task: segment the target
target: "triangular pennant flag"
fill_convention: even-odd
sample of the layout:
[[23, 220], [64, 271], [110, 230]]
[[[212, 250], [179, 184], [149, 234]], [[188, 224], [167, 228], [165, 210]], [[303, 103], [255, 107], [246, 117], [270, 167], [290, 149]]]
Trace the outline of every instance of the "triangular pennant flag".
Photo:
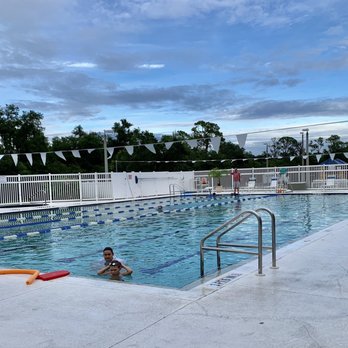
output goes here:
[[171, 146], [172, 146], [174, 142], [166, 142], [165, 145], [166, 149], [169, 150]]
[[81, 156], [79, 150], [71, 150], [72, 154], [75, 158], [81, 158]]
[[113, 155], [114, 151], [114, 147], [110, 147], [108, 148], [107, 149], [107, 150], [110, 156], [107, 158], [110, 159]]
[[240, 134], [236, 135], [239, 146], [239, 147], [244, 148], [246, 142], [247, 136], [247, 134]]
[[62, 159], [66, 161], [66, 159], [62, 151], [56, 151], [55, 154]]
[[193, 159], [192, 163], [196, 163], [195, 159], [194, 161]]
[[198, 143], [196, 139], [191, 139], [193, 140], [186, 140], [186, 143], [192, 148], [190, 149], [196, 148]]
[[156, 151], [154, 147], [154, 144], [145, 144], [145, 147], [150, 151], [155, 154], [156, 154]]
[[322, 154], [317, 154], [316, 157], [317, 162], [319, 163], [320, 160], [322, 156]]
[[211, 142], [213, 150], [217, 153], [219, 152], [219, 149], [221, 141], [221, 137], [213, 137], [215, 138], [211, 138]]
[[297, 156], [290, 156], [290, 161], [294, 161], [292, 160]]
[[46, 157], [47, 153], [40, 153], [41, 159], [43, 163], [43, 165], [46, 165]]
[[87, 150], [89, 154], [93, 152], [95, 149], [87, 149]]
[[33, 162], [32, 153], [27, 153], [25, 154], [31, 166], [33, 165]]
[[303, 158], [305, 161], [308, 157], [308, 155], [304, 155]]
[[219, 162], [221, 163], [225, 162], [225, 159], [224, 159]]
[[4, 156], [5, 155], [0, 155], [0, 161]]
[[281, 156], [277, 156], [277, 159], [282, 159], [284, 157]]
[[346, 158], [348, 158], [348, 153], [346, 152], [344, 153], [343, 153]]
[[15, 165], [17, 165], [18, 161], [18, 155], [16, 154], [11, 154], [11, 156], [13, 160]]
[[125, 148], [130, 156], [131, 155], [132, 155], [134, 151], [134, 146], [125, 146]]
[[332, 160], [334, 160], [336, 154], [334, 153], [330, 154], [331, 161]]

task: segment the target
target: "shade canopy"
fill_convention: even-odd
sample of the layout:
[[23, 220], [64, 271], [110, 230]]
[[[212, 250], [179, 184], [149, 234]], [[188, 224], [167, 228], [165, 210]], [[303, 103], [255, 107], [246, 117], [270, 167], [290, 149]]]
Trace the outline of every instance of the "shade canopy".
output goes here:
[[320, 163], [320, 165], [332, 165], [339, 164], [337, 165], [342, 164], [346, 164], [348, 163], [338, 158], [336, 159], [332, 159], [330, 158]]

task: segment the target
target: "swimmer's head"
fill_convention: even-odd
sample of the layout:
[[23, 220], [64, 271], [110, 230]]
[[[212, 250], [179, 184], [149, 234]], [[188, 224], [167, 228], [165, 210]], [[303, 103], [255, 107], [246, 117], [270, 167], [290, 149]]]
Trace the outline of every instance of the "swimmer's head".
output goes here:
[[106, 262], [111, 262], [113, 259], [114, 253], [112, 248], [110, 247], [106, 247], [105, 249], [104, 247], [103, 254], [104, 258]]

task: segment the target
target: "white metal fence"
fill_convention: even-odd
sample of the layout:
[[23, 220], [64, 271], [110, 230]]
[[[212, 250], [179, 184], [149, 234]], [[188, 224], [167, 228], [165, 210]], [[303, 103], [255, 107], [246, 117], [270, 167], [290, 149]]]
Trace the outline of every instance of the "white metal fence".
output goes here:
[[[348, 189], [348, 165], [312, 165], [310, 166], [276, 167], [260, 168], [240, 168], [241, 178], [241, 189], [248, 189], [250, 180], [254, 181], [254, 189], [267, 189], [286, 186], [288, 189], [295, 190], [313, 189], [314, 190], [333, 190]], [[217, 184], [217, 178], [209, 177], [209, 171], [197, 171], [195, 174], [195, 190], [202, 191], [208, 188], [215, 188]], [[230, 174], [231, 170], [224, 170], [225, 174], [219, 179], [224, 190], [232, 190], [233, 186], [233, 180]], [[272, 181], [276, 179], [277, 186], [272, 186]]]
[[[120, 175], [109, 173], [63, 174], [24, 175], [0, 176], [0, 206], [16, 204], [31, 204], [37, 202], [45, 202], [50, 203], [64, 201], [98, 201], [125, 198], [145, 197], [149, 195], [161, 195], [169, 193], [169, 185], [178, 184], [186, 190], [194, 190], [198, 192], [216, 189], [217, 179], [209, 177], [209, 171], [198, 171], [194, 172], [176, 172], [177, 175], [169, 175], [163, 172], [139, 173], [128, 173]], [[314, 166], [273, 167], [265, 168], [241, 168], [241, 190], [249, 189], [249, 182], [253, 181], [253, 189], [274, 189], [278, 187], [285, 187], [292, 190], [302, 190], [306, 189], [330, 191], [348, 189], [348, 165], [318, 165]], [[224, 170], [225, 174], [220, 178], [222, 190], [232, 190], [233, 186], [232, 177], [229, 170]], [[118, 181], [118, 177], [127, 178], [126, 182]], [[126, 184], [128, 194], [123, 192]], [[135, 185], [133, 177], [138, 179]], [[275, 179], [278, 186], [273, 186]], [[160, 187], [155, 183], [161, 181]]]
[[91, 174], [52, 174], [3, 176], [0, 177], [0, 205], [19, 204], [26, 204], [36, 202], [47, 202], [72, 201], [86, 201], [91, 200], [96, 201], [108, 199], [112, 199], [112, 186], [110, 173], [93, 173]]

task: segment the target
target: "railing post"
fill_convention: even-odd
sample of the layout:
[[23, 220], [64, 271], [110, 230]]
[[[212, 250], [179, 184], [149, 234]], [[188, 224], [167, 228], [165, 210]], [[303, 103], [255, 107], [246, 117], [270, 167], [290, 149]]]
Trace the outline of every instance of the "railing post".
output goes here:
[[263, 247], [262, 242], [263, 244], [262, 237], [262, 220], [260, 216], [256, 216], [256, 217], [258, 221], [258, 275], [260, 276], [264, 276], [263, 272], [262, 274], [263, 266]]
[[48, 181], [49, 185], [49, 199], [51, 205], [53, 202], [52, 196], [53, 198], [52, 189], [52, 182], [51, 173], [49, 173], [48, 175], [49, 183]]
[[17, 176], [18, 183], [18, 187], [19, 203], [21, 204], [23, 200], [22, 201], [22, 196], [21, 181], [21, 176], [19, 173]]
[[81, 173], [77, 173], [79, 174], [79, 190], [80, 202], [82, 202], [82, 182]]
[[98, 193], [99, 195], [98, 190], [98, 180], [97, 173], [94, 173], [95, 181], [95, 198], [97, 202], [98, 200]]

